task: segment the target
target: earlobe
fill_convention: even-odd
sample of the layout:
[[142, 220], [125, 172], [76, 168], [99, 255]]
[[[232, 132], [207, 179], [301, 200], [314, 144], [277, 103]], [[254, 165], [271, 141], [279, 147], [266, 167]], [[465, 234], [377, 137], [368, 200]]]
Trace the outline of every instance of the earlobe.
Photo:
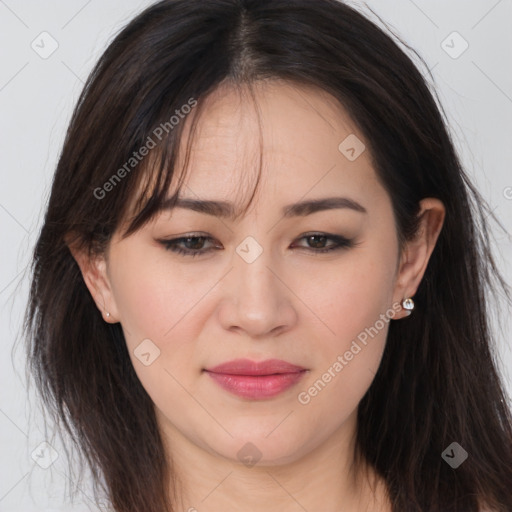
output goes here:
[[111, 323], [116, 323], [117, 312], [107, 271], [107, 263], [104, 255], [99, 255], [91, 257], [85, 251], [77, 249], [75, 245], [67, 243], [68, 247], [72, 255], [79, 267], [85, 283], [99, 310], [102, 314], [105, 321]]

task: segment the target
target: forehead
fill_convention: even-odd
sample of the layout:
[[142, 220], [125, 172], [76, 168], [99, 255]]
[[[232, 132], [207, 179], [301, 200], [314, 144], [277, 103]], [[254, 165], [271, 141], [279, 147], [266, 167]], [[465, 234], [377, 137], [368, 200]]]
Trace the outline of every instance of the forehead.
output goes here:
[[[316, 192], [349, 191], [356, 195], [378, 185], [368, 152], [364, 149], [365, 142], [355, 124], [340, 103], [325, 91], [312, 87], [274, 80], [253, 83], [252, 94], [245, 86], [236, 87], [225, 84], [216, 89], [206, 100], [191, 142], [191, 151], [186, 171], [185, 186], [180, 195], [188, 197], [200, 197], [216, 199], [229, 198], [235, 200], [243, 190], [251, 191], [261, 168], [261, 180], [267, 196], [295, 201], [306, 194]], [[346, 141], [362, 154], [354, 160], [346, 157]], [[190, 125], [187, 121], [182, 139], [182, 146], [188, 141]], [[182, 167], [184, 150], [179, 152], [178, 168]]]

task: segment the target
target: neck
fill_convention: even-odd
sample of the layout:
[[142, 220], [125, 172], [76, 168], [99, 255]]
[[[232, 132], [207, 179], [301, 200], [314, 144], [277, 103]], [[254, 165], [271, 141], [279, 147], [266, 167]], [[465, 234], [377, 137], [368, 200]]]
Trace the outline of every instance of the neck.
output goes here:
[[333, 433], [325, 443], [310, 450], [303, 456], [284, 463], [278, 462], [250, 467], [217, 453], [210, 447], [198, 446], [157, 413], [174, 475], [174, 494], [178, 496], [174, 505], [175, 510], [186, 512], [212, 512], [241, 509], [253, 512], [292, 512], [320, 510], [327, 512], [385, 512], [391, 509], [386, 495], [384, 483], [370, 466], [364, 463], [358, 468], [354, 463], [356, 412], [351, 416], [338, 431]]

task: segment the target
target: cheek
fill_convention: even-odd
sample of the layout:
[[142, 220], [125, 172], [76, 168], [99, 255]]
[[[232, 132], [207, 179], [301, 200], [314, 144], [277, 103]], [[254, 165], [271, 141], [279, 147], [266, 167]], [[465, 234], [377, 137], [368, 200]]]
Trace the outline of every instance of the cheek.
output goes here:
[[166, 283], [153, 273], [150, 264], [143, 267], [131, 264], [128, 258], [118, 270], [114, 292], [119, 313], [122, 320], [123, 328], [130, 334], [130, 338], [149, 338], [161, 336], [161, 332], [170, 321], [166, 318], [168, 314], [167, 305], [163, 302], [162, 297], [172, 297], [170, 290], [166, 290]]
[[[393, 254], [383, 254], [376, 257], [374, 252], [368, 250], [355, 252], [344, 260], [335, 271], [326, 267], [325, 272], [301, 278], [303, 285], [299, 293], [305, 303], [313, 305], [312, 309], [325, 328], [323, 330], [329, 340], [328, 346], [334, 346], [338, 349], [345, 346], [361, 332], [370, 327], [390, 308], [393, 294], [394, 282], [393, 270], [394, 266]], [[314, 282], [323, 284], [320, 286], [311, 286]]]
[[375, 258], [373, 253], [369, 251], [346, 260], [346, 265], [336, 274], [337, 278], [325, 279], [326, 285], [318, 292], [316, 297], [309, 297], [317, 311], [321, 312], [321, 320], [329, 328], [328, 335], [319, 337], [318, 351], [322, 354], [315, 359], [314, 370], [307, 382], [301, 389], [305, 394], [299, 402], [305, 405], [310, 402], [319, 411], [325, 408], [331, 411], [333, 420], [343, 419], [355, 408], [369, 387], [378, 369], [384, 348], [390, 320], [394, 315], [391, 302], [392, 298], [394, 276], [392, 271], [394, 263], [393, 254], [382, 254], [380, 258]]
[[128, 247], [118, 255], [117, 264], [113, 267], [112, 278], [114, 296], [122, 322], [123, 327], [129, 334], [127, 339], [128, 343], [138, 343], [141, 339], [148, 338], [158, 340], [160, 344], [167, 337], [174, 327], [197, 303], [203, 292], [197, 287], [192, 286], [185, 276], [179, 273], [170, 265], [165, 253], [161, 253], [140, 243], [140, 247]]
[[178, 272], [159, 254], [152, 255], [152, 251], [146, 249], [142, 252], [127, 249], [116, 267], [114, 279], [116, 285], [114, 291], [122, 325], [123, 332], [132, 363], [141, 383], [157, 405], [161, 400], [178, 404], [180, 400], [186, 401], [187, 397], [178, 383], [187, 383], [187, 388], [192, 389], [199, 370], [196, 353], [198, 349], [194, 341], [199, 338], [202, 324], [197, 315], [203, 311], [201, 299], [211, 287], [211, 278], [199, 279], [196, 285], [190, 275]]
[[114, 291], [119, 312], [122, 319], [122, 328], [132, 365], [142, 385], [156, 406], [169, 410], [175, 407], [181, 407], [190, 398], [179, 383], [188, 383], [189, 375], [194, 362], [190, 360], [194, 347], [186, 341], [194, 338], [198, 333], [186, 330], [195, 329], [196, 324], [186, 321], [194, 311], [190, 309], [197, 300], [197, 293], [186, 286], [182, 277], [169, 272], [169, 266], [156, 258], [152, 259], [147, 257], [151, 252], [146, 250], [146, 258], [141, 259], [135, 251], [126, 251], [122, 260], [116, 268], [115, 280], [116, 284]]

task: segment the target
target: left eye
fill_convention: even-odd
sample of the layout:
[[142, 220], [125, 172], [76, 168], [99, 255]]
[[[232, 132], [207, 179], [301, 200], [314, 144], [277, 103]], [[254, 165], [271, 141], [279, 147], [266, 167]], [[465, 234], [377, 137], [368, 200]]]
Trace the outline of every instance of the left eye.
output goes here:
[[[211, 246], [205, 249], [204, 247], [205, 241], [214, 241], [212, 237], [193, 235], [186, 237], [182, 237], [169, 240], [158, 240], [165, 248], [179, 254], [190, 256], [196, 256], [208, 253], [214, 250], [221, 250], [223, 247], [215, 246]], [[301, 247], [313, 253], [324, 253], [345, 248], [349, 248], [355, 246], [354, 241], [341, 236], [322, 233], [311, 233], [301, 237], [297, 240], [307, 240], [307, 243], [311, 243], [313, 247]], [[325, 246], [325, 243], [330, 240], [333, 243], [329, 246]]]

